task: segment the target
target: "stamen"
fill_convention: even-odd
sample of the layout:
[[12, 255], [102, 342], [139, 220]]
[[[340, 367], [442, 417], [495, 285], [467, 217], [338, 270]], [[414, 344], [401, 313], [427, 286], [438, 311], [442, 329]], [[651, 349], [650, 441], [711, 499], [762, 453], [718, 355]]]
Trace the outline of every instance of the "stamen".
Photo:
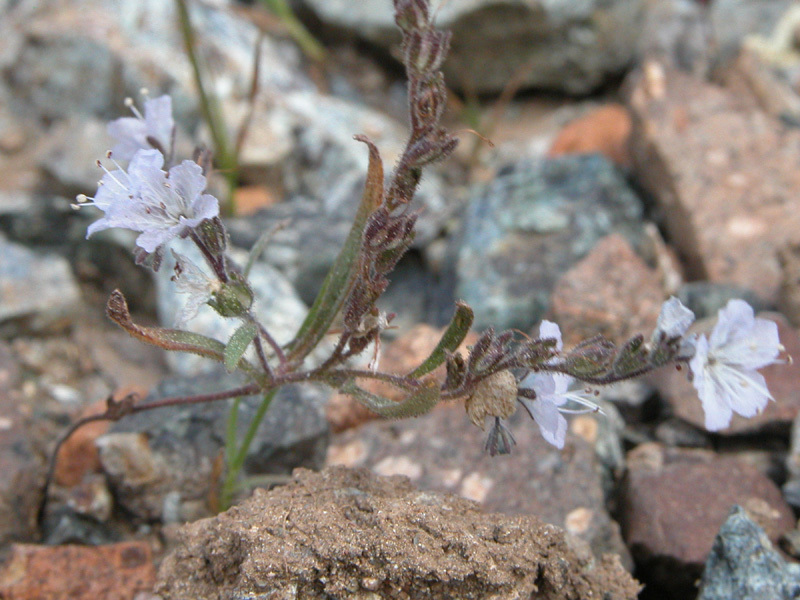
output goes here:
[[[96, 162], [97, 166], [103, 170], [109, 177], [123, 189], [127, 189], [127, 186], [120, 181], [114, 174], [105, 167], [99, 159]], [[120, 170], [125, 171], [115, 162], [117, 161], [112, 161]]]
[[143, 120], [144, 118], [140, 111], [136, 107], [133, 99], [129, 97], [126, 97], [124, 102], [125, 106], [129, 108], [136, 118]]

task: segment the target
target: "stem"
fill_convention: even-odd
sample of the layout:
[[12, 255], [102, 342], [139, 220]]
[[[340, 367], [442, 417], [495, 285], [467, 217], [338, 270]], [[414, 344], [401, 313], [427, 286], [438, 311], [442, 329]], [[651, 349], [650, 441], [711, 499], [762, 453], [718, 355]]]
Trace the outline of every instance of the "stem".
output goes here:
[[274, 375], [265, 355], [262, 342], [260, 337], [256, 336], [254, 340], [255, 349], [259, 360], [262, 367], [269, 378], [274, 380]]
[[229, 191], [227, 206], [228, 215], [232, 213], [233, 205], [233, 194], [238, 178], [238, 164], [237, 157], [229, 150], [225, 126], [218, 100], [213, 92], [205, 86], [204, 76], [196, 50], [196, 42], [194, 29], [191, 22], [186, 0], [175, 0], [178, 11], [180, 26], [186, 53], [191, 65], [200, 101], [201, 112], [210, 130], [218, 163], [228, 183]]
[[268, 343], [275, 353], [282, 366], [287, 363], [286, 357], [281, 347], [264, 326], [251, 315], [252, 322], [256, 324], [259, 329], [260, 334]]
[[[255, 435], [277, 390], [273, 389], [265, 394], [254, 416], [250, 422], [241, 444], [234, 454], [230, 438], [227, 440], [229, 444], [226, 454], [228, 466], [220, 497], [220, 508], [222, 512], [230, 507], [236, 487], [236, 482], [240, 473]], [[228, 428], [229, 435], [232, 428], [229, 421]]]
[[321, 45], [305, 27], [292, 11], [286, 0], [262, 0], [263, 4], [282, 21], [288, 32], [301, 48], [306, 55], [313, 61], [319, 63], [324, 62], [327, 57], [327, 53]]

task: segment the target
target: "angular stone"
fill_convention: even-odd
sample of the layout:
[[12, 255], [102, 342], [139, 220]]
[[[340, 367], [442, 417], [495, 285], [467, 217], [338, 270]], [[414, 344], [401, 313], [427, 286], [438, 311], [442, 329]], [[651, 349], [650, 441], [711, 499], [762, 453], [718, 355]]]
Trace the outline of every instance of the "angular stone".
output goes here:
[[524, 598], [536, 596], [546, 600], [599, 597], [634, 600], [639, 587], [614, 559], [587, 560], [570, 549], [561, 530], [544, 524], [534, 517], [511, 517], [481, 512], [475, 503], [447, 494], [417, 491], [404, 477], [379, 478], [364, 470], [330, 468], [318, 474], [298, 469], [291, 484], [266, 492], [259, 489], [251, 499], [225, 513], [184, 527], [179, 546], [162, 562], [155, 591], [164, 600], [270, 596], [309, 598], [428, 598], [435, 600], [454, 598]]
[[328, 452], [328, 464], [343, 464], [347, 466], [366, 466], [379, 475], [404, 475], [422, 489], [453, 492], [481, 503], [486, 510], [510, 514], [534, 515], [546, 522], [565, 528], [589, 544], [597, 557], [608, 551], [620, 555], [624, 565], [632, 566], [616, 524], [606, 512], [600, 462], [593, 448], [597, 441], [598, 426], [588, 427], [584, 419], [593, 420], [593, 415], [571, 421], [573, 430], [586, 435], [586, 440], [575, 434], [568, 435], [566, 448], [562, 453], [543, 440], [536, 425], [521, 407], [507, 422], [517, 443], [510, 456], [491, 457], [484, 451], [485, 433], [471, 424], [461, 403], [439, 406], [429, 414], [414, 420], [394, 422], [374, 422], [335, 437]]
[[709, 34], [707, 11], [701, 2], [693, 0], [645, 0], [645, 8], [637, 46], [638, 62], [654, 58], [668, 63], [684, 71], [702, 75], [706, 73], [712, 58], [712, 40]]
[[747, 511], [736, 505], [720, 530], [705, 565], [698, 600], [728, 600], [734, 598], [753, 600], [773, 600], [797, 598], [800, 594], [800, 564], [787, 562], [773, 547], [763, 529], [748, 517]]
[[474, 308], [476, 330], [488, 327], [529, 329], [547, 312], [551, 292], [559, 276], [588, 253], [601, 237], [613, 232], [621, 233], [634, 243], [642, 236], [642, 206], [622, 177], [603, 157], [595, 155], [561, 157], [539, 161], [523, 161], [505, 167], [489, 185], [476, 190], [468, 206], [458, 252], [456, 296], [464, 300]]
[[[109, 433], [98, 440], [101, 463], [119, 503], [139, 519], [171, 522], [191, 520], [209, 515], [214, 504], [226, 436], [229, 402], [215, 402], [190, 406], [164, 408], [132, 415], [114, 424]], [[287, 474], [295, 467], [319, 468], [323, 464], [328, 441], [328, 426], [323, 412], [328, 391], [315, 386], [285, 386], [275, 397], [250, 447], [244, 466], [245, 475]], [[227, 390], [241, 385], [241, 381], [233, 376], [214, 374], [185, 379], [173, 379], [162, 382], [144, 402], [171, 396], [183, 396]], [[261, 401], [259, 396], [242, 398], [237, 423], [237, 444], [241, 440]]]
[[68, 326], [81, 300], [80, 293], [68, 262], [64, 257], [53, 254], [40, 254], [20, 245], [8, 241], [0, 235], [0, 315], [0, 336], [15, 336], [25, 332], [43, 333], [61, 329]]
[[756, 470], [731, 457], [719, 457], [710, 451], [696, 450], [665, 449], [655, 444], [644, 444], [628, 454], [628, 475], [623, 491], [621, 512], [624, 535], [646, 583], [670, 590], [674, 597], [691, 597], [718, 530], [725, 520], [732, 505], [741, 504], [757, 516], [773, 540], [794, 526], [794, 517], [774, 483]]
[[68, 598], [72, 600], [95, 600], [101, 598], [117, 600], [134, 600], [138, 593], [151, 591], [155, 578], [155, 571], [151, 549], [146, 542], [136, 541], [96, 547], [78, 546], [60, 546], [50, 547], [31, 545], [15, 545], [11, 556], [0, 575], [0, 597], [16, 600], [37, 600], [47, 598]]
[[[778, 364], [769, 366], [759, 371], [765, 377], [767, 386], [775, 401], [770, 401], [762, 412], [748, 419], [734, 414], [729, 427], [717, 433], [723, 435], [747, 434], [762, 431], [787, 432], [792, 422], [800, 412], [800, 389], [797, 384], [800, 379], [800, 362], [794, 360], [792, 364]], [[704, 428], [705, 420], [704, 412], [695, 389], [688, 380], [685, 369], [678, 371], [674, 368], [665, 368], [653, 374], [650, 379], [656, 386], [661, 396], [665, 399], [674, 415], [700, 428]], [[783, 316], [777, 313], [760, 313], [759, 317], [775, 321], [778, 325], [779, 338], [788, 355], [795, 357], [800, 356], [800, 335], [786, 320]]]
[[[563, 0], [500, 4], [486, 0], [471, 0], [444, 4], [436, 10], [436, 26], [453, 31], [452, 50], [443, 68], [449, 85], [483, 93], [499, 93], [513, 80], [520, 79], [521, 86], [552, 89], [573, 94], [584, 94], [594, 89], [609, 77], [621, 72], [633, 58], [639, 34], [639, 20], [642, 15], [642, 1], [576, 2]], [[400, 39], [389, 4], [380, 0], [365, 0], [355, 3], [344, 0], [303, 0], [323, 22], [365, 38], [387, 49]]]
[[709, 14], [712, 33], [722, 59], [734, 55], [746, 37], [751, 34], [770, 35], [778, 22], [788, 9], [794, 4], [794, 0], [715, 0], [709, 4]]
[[664, 299], [664, 295], [658, 274], [649, 268], [635, 253], [625, 238], [618, 234], [612, 234], [601, 239], [585, 257], [562, 276], [556, 284], [551, 300], [550, 317], [561, 326], [564, 343], [569, 346], [599, 334], [619, 343], [623, 342], [639, 332], [647, 338], [655, 326]]
[[787, 244], [800, 242], [800, 213], [795, 206], [800, 189], [800, 175], [793, 150], [800, 142], [800, 130], [788, 129], [758, 110], [741, 105], [738, 98], [723, 89], [651, 61], [635, 76], [630, 101], [634, 117], [632, 144], [636, 175], [645, 189], [652, 194], [664, 216], [664, 223], [677, 250], [686, 259], [689, 278], [733, 284], [752, 289], [771, 305], [776, 303], [780, 281], [778, 250]]
[[630, 159], [628, 144], [631, 128], [631, 119], [626, 108], [618, 104], [608, 104], [591, 111], [567, 124], [558, 134], [549, 149], [548, 156], [552, 157], [568, 154], [588, 154], [597, 153], [602, 154], [610, 161], [622, 168], [630, 168]]

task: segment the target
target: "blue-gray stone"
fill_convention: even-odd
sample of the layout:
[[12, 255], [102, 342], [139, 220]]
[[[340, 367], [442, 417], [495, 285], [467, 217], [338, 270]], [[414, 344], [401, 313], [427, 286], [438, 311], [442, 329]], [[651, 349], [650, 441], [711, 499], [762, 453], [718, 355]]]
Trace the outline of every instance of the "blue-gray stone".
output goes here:
[[721, 528], [706, 562], [698, 600], [797, 600], [800, 596], [800, 564], [786, 562], [773, 548], [762, 528], [752, 521], [741, 507], [734, 506], [728, 518]]
[[477, 328], [489, 327], [530, 329], [548, 310], [551, 292], [560, 275], [588, 253], [599, 239], [612, 232], [619, 232], [636, 246], [642, 235], [642, 205], [621, 175], [606, 159], [598, 155], [580, 155], [517, 163], [501, 170], [496, 179], [475, 193], [468, 206], [457, 262], [457, 295], [475, 309]]

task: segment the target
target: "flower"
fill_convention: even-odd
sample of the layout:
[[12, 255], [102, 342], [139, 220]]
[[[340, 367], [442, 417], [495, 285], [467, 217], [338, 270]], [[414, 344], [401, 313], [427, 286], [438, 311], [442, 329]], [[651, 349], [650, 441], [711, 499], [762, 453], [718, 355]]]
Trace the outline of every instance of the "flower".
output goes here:
[[131, 109], [135, 116], [116, 119], [107, 126], [108, 133], [117, 140], [117, 144], [111, 149], [114, 157], [119, 160], [131, 160], [138, 151], [144, 149], [155, 149], [166, 155], [171, 148], [175, 124], [172, 115], [172, 106], [171, 97], [166, 95], [153, 99], [147, 99], [144, 103], [144, 116], [137, 110], [130, 98], [126, 99], [126, 103]]
[[[527, 410], [539, 427], [542, 435], [546, 441], [560, 449], [564, 446], [567, 427], [567, 423], [562, 413], [571, 414], [600, 411], [599, 406], [579, 393], [568, 391], [573, 378], [562, 373], [532, 372], [522, 379], [518, 388], [532, 390], [535, 394], [534, 400], [520, 395], [519, 400]], [[563, 346], [560, 329], [557, 324], [544, 320], [540, 326], [540, 338], [556, 338], [556, 349], [560, 351]], [[582, 406], [582, 409], [570, 409], [565, 406], [571, 401]]]
[[208, 194], [202, 194], [206, 186], [206, 180], [199, 165], [187, 160], [171, 168], [167, 174], [161, 169], [165, 157], [157, 150], [139, 150], [132, 158], [127, 172], [120, 167], [113, 171], [107, 171], [100, 182], [97, 194], [92, 200], [82, 195], [77, 198], [84, 205], [93, 205], [105, 212], [105, 216], [94, 223], [87, 229], [87, 238], [99, 231], [114, 227], [119, 227], [141, 232], [135, 243], [148, 253], [155, 252], [159, 247], [178, 236], [184, 237], [204, 220], [216, 217], [220, 213], [217, 199]]
[[172, 250], [172, 254], [175, 261], [174, 274], [171, 279], [175, 282], [177, 292], [189, 295], [187, 301], [177, 319], [176, 327], [182, 327], [190, 320], [196, 316], [201, 306], [207, 303], [221, 287], [220, 282], [206, 275], [201, 268], [185, 256]]
[[767, 388], [765, 379], [757, 370], [771, 364], [781, 363], [777, 358], [784, 349], [779, 342], [777, 323], [765, 319], [755, 318], [753, 308], [743, 300], [734, 299], [718, 312], [718, 320], [709, 339], [702, 335], [697, 339], [695, 354], [690, 363], [693, 381], [705, 411], [705, 423], [707, 430], [716, 431], [728, 426], [734, 412], [745, 417], [752, 417], [765, 408], [769, 400], [774, 400]]
[[695, 319], [695, 315], [692, 311], [682, 304], [678, 298], [673, 296], [663, 303], [658, 319], [654, 336], [660, 334], [669, 339], [679, 338], [684, 336]]

